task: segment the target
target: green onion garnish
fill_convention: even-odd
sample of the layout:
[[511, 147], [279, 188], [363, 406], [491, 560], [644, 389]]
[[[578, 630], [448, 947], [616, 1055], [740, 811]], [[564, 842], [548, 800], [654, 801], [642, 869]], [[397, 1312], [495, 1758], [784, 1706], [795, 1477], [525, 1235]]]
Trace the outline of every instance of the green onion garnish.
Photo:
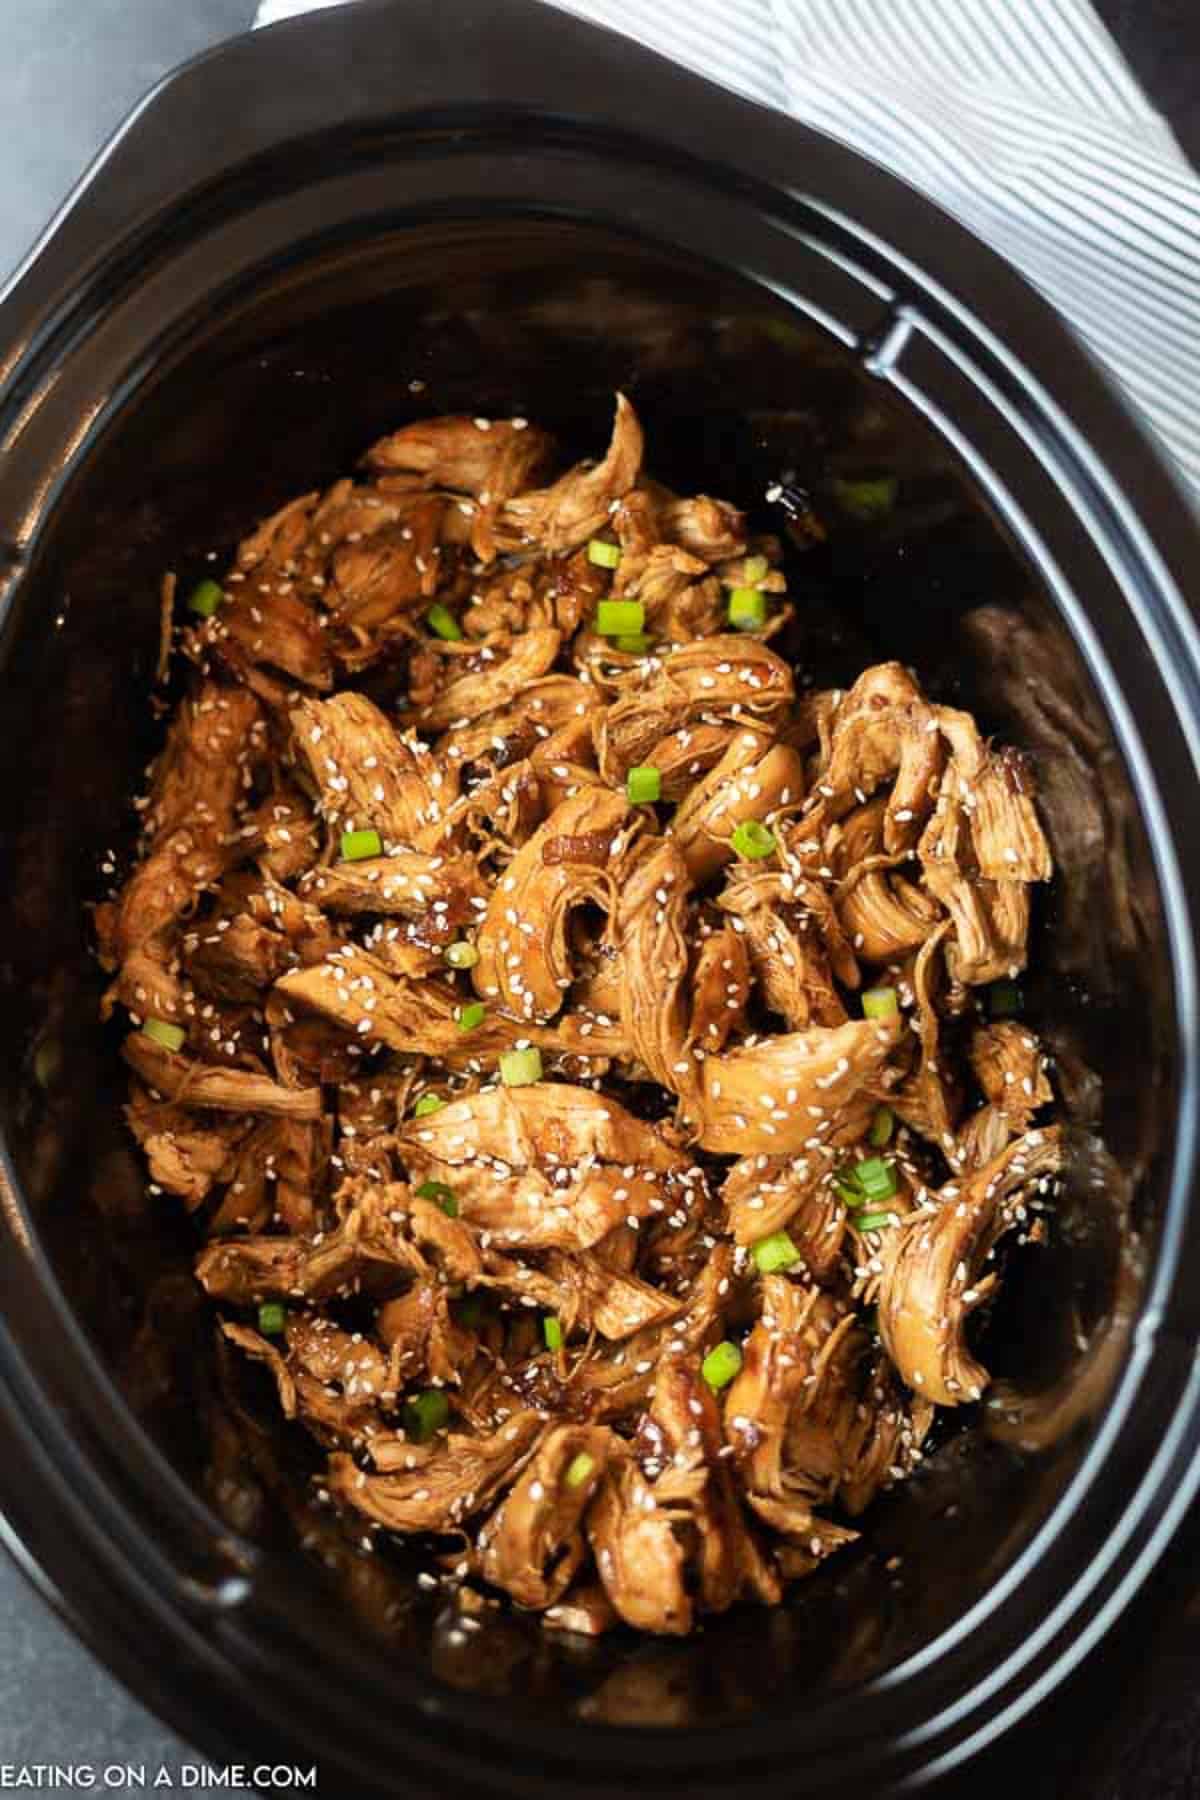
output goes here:
[[742, 1366], [742, 1353], [738, 1346], [726, 1339], [713, 1348], [705, 1357], [701, 1366], [701, 1373], [707, 1384], [715, 1391], [722, 1389], [736, 1377]]
[[753, 1259], [761, 1273], [768, 1274], [789, 1268], [800, 1259], [800, 1254], [786, 1230], [779, 1230], [763, 1238], [752, 1246]]
[[899, 1011], [898, 997], [895, 988], [875, 988], [864, 991], [862, 998], [863, 1017], [870, 1019], [884, 1020], [896, 1017]]
[[579, 1452], [572, 1460], [565, 1471], [565, 1483], [568, 1488], [575, 1489], [581, 1487], [587, 1480], [595, 1468], [595, 1460], [588, 1452]]
[[649, 633], [641, 632], [618, 635], [614, 640], [614, 646], [618, 651], [628, 654], [642, 655], [650, 648], [653, 641]]
[[186, 1034], [183, 1028], [175, 1024], [152, 1017], [146, 1020], [141, 1028], [144, 1034], [160, 1045], [174, 1052], [180, 1050], [185, 1041]]
[[876, 519], [886, 516], [893, 509], [898, 493], [898, 479], [894, 476], [889, 475], [876, 478], [860, 479], [834, 479], [831, 484], [832, 491], [841, 509], [852, 517], [863, 520]]
[[413, 1109], [414, 1117], [424, 1117], [440, 1110], [446, 1103], [443, 1099], [433, 1093], [427, 1093], [420, 1096], [416, 1102]]
[[733, 848], [738, 855], [747, 860], [761, 860], [772, 854], [777, 847], [774, 833], [759, 821], [751, 819], [740, 822], [732, 832], [730, 841]]
[[34, 1053], [33, 1068], [35, 1079], [42, 1088], [49, 1090], [61, 1072], [63, 1059], [61, 1047], [53, 1038], [45, 1038], [38, 1045]]
[[267, 1302], [260, 1305], [258, 1312], [258, 1323], [260, 1332], [267, 1336], [278, 1336], [284, 1332], [286, 1315], [284, 1306], [277, 1302]]
[[415, 1191], [417, 1197], [436, 1202], [447, 1216], [454, 1218], [458, 1216], [459, 1208], [453, 1189], [444, 1183], [428, 1180], [419, 1185]]
[[871, 1212], [869, 1213], [859, 1213], [853, 1222], [857, 1230], [864, 1232], [880, 1229], [894, 1223], [894, 1215], [886, 1212]]
[[853, 1179], [867, 1201], [876, 1203], [893, 1198], [899, 1189], [894, 1166], [880, 1157], [873, 1157], [860, 1162], [853, 1167]]
[[486, 1015], [486, 1006], [481, 1002], [476, 1001], [468, 1004], [458, 1009], [456, 1019], [459, 1031], [466, 1032], [476, 1029], [483, 1021]]
[[382, 855], [382, 843], [379, 833], [372, 829], [363, 829], [343, 833], [340, 840], [340, 856], [343, 861], [356, 861], [374, 858]]
[[865, 1197], [855, 1185], [850, 1175], [834, 1177], [834, 1187], [849, 1209], [856, 1209], [865, 1204]]
[[596, 566], [608, 569], [615, 569], [620, 565], [622, 554], [620, 547], [600, 539], [591, 539], [587, 546], [587, 557], [589, 562]]
[[640, 765], [629, 770], [626, 783], [627, 798], [631, 804], [645, 804], [657, 802], [661, 796], [661, 774], [659, 768], [649, 765]]
[[729, 623], [738, 629], [749, 630], [760, 628], [765, 622], [767, 614], [767, 600], [759, 589], [751, 587], [738, 587], [731, 591], [728, 602], [727, 615]]
[[200, 581], [192, 591], [187, 603], [188, 609], [199, 616], [207, 618], [213, 616], [225, 598], [224, 591], [216, 581], [209, 577]]
[[534, 1084], [543, 1078], [543, 1064], [540, 1050], [534, 1046], [502, 1053], [499, 1059], [499, 1069], [502, 1083], [510, 1088]]
[[643, 605], [639, 602], [623, 600], [601, 600], [597, 605], [595, 628], [600, 635], [614, 637], [638, 634], [643, 631], [645, 622]]
[[1015, 981], [1005, 980], [992, 983], [986, 991], [988, 1010], [991, 1017], [998, 1018], [1018, 1016], [1024, 1009], [1024, 998], [1021, 988]]
[[744, 558], [742, 571], [744, 584], [749, 588], [762, 581], [767, 576], [769, 567], [767, 558], [761, 554]]
[[443, 640], [452, 641], [461, 641], [464, 635], [461, 627], [452, 613], [442, 602], [435, 602], [426, 613], [426, 622], [434, 633]]
[[448, 946], [444, 953], [445, 961], [453, 968], [463, 970], [473, 967], [479, 962], [479, 952], [475, 945], [468, 940], [459, 940]]
[[412, 1441], [427, 1442], [446, 1424], [449, 1414], [449, 1402], [444, 1391], [440, 1389], [429, 1389], [418, 1394], [406, 1403], [402, 1412], [402, 1422], [407, 1435]]
[[868, 1140], [872, 1146], [880, 1148], [888, 1144], [892, 1136], [895, 1124], [895, 1117], [891, 1109], [885, 1106], [879, 1106], [874, 1114], [870, 1128]]
[[562, 1348], [564, 1337], [562, 1326], [558, 1318], [552, 1315], [545, 1315], [542, 1321], [542, 1329], [545, 1346], [552, 1351], [557, 1351]]

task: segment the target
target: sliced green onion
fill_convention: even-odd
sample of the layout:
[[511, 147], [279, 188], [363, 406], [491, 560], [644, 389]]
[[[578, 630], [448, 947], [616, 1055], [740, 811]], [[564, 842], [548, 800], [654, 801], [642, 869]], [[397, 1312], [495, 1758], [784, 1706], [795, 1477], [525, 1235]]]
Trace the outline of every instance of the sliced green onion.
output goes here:
[[502, 1053], [499, 1059], [499, 1069], [502, 1082], [507, 1087], [518, 1087], [535, 1084], [543, 1079], [543, 1064], [540, 1050], [534, 1046]]
[[186, 1034], [183, 1028], [175, 1024], [152, 1017], [146, 1020], [141, 1028], [144, 1034], [160, 1045], [173, 1052], [180, 1050], [185, 1041]]
[[382, 843], [379, 833], [372, 829], [363, 829], [343, 833], [340, 840], [340, 856], [343, 861], [354, 861], [370, 859], [382, 855]]
[[643, 606], [640, 602], [621, 600], [602, 600], [597, 604], [595, 628], [600, 635], [614, 637], [638, 634], [644, 630], [645, 619]]
[[892, 1136], [895, 1124], [895, 1117], [891, 1109], [885, 1106], [879, 1106], [874, 1114], [870, 1128], [868, 1140], [872, 1146], [880, 1148], [888, 1144]]
[[61, 1073], [63, 1058], [61, 1045], [52, 1038], [46, 1038], [39, 1043], [35, 1051], [33, 1061], [33, 1071], [38, 1084], [44, 1089], [49, 1089]]
[[442, 1109], [446, 1102], [436, 1094], [427, 1093], [420, 1096], [414, 1106], [413, 1111], [414, 1117], [423, 1117], [428, 1116]]
[[437, 636], [446, 641], [461, 641], [464, 635], [461, 626], [445, 604], [436, 601], [426, 613], [426, 623]]
[[725, 1340], [713, 1348], [704, 1358], [701, 1367], [702, 1377], [714, 1392], [724, 1388], [736, 1377], [742, 1366], [742, 1353], [738, 1346], [731, 1341]]
[[445, 961], [453, 968], [463, 970], [473, 967], [479, 962], [479, 952], [476, 946], [468, 940], [459, 940], [448, 946], [444, 953]]
[[260, 1332], [267, 1336], [278, 1336], [284, 1332], [286, 1315], [284, 1306], [277, 1302], [267, 1302], [260, 1305], [258, 1312], [258, 1323]]
[[889, 1226], [894, 1222], [895, 1215], [887, 1212], [866, 1212], [857, 1214], [853, 1222], [856, 1228], [861, 1232], [876, 1230]]
[[792, 1267], [800, 1258], [800, 1253], [786, 1230], [779, 1230], [761, 1239], [752, 1246], [752, 1256], [758, 1268], [764, 1275]]
[[202, 617], [212, 617], [225, 598], [224, 591], [216, 581], [209, 577], [200, 581], [192, 591], [187, 603], [188, 610]]
[[886, 516], [892, 509], [897, 498], [899, 483], [895, 476], [887, 475], [882, 477], [859, 479], [835, 479], [831, 484], [832, 491], [841, 509], [852, 517], [863, 520], [877, 519]]
[[486, 1013], [486, 1006], [481, 1002], [470, 1002], [457, 1011], [457, 1024], [460, 1031], [465, 1032], [473, 1030], [483, 1023]]
[[898, 1016], [899, 1006], [896, 990], [891, 988], [875, 988], [864, 991], [862, 998], [862, 1011], [865, 1018], [879, 1020], [885, 1020]]
[[542, 1321], [543, 1338], [547, 1348], [553, 1351], [561, 1350], [564, 1340], [564, 1336], [562, 1326], [558, 1318], [552, 1315], [545, 1315]]
[[650, 635], [645, 631], [641, 632], [617, 635], [614, 640], [614, 646], [617, 650], [627, 654], [641, 655], [650, 649], [653, 641]]
[[449, 1400], [442, 1389], [429, 1389], [418, 1394], [405, 1404], [402, 1413], [402, 1421], [408, 1438], [417, 1442], [427, 1442], [446, 1424], [449, 1414]]
[[595, 1460], [588, 1452], [579, 1452], [572, 1460], [565, 1471], [565, 1483], [568, 1488], [575, 1489], [583, 1485], [595, 1469]]
[[786, 348], [793, 348], [806, 345], [804, 333], [793, 324], [781, 319], [765, 318], [754, 322], [756, 327], [771, 341]]
[[458, 1217], [459, 1208], [453, 1189], [444, 1183], [428, 1180], [419, 1185], [415, 1191], [417, 1197], [436, 1202], [447, 1216], [454, 1218]]
[[627, 798], [631, 804], [644, 804], [657, 802], [661, 796], [661, 772], [657, 767], [649, 765], [639, 765], [629, 770], [626, 782]]
[[851, 1176], [840, 1176], [834, 1178], [834, 1187], [849, 1209], [856, 1209], [865, 1204], [865, 1196], [854, 1184]]
[[608, 569], [616, 569], [621, 562], [622, 554], [620, 547], [600, 539], [591, 539], [587, 546], [587, 557], [589, 562], [596, 566]]
[[762, 555], [755, 555], [744, 558], [742, 569], [743, 582], [748, 587], [752, 587], [766, 578], [769, 571], [769, 565], [767, 557]]
[[733, 589], [728, 598], [727, 615], [729, 623], [739, 629], [758, 629], [765, 623], [767, 612], [767, 601], [761, 590], [751, 587], [739, 587]]
[[1024, 998], [1021, 988], [1015, 981], [1005, 980], [992, 983], [986, 991], [988, 1010], [992, 1018], [1012, 1017], [1020, 1015], [1024, 1007]]
[[855, 1165], [853, 1172], [854, 1179], [867, 1201], [876, 1203], [894, 1197], [898, 1190], [898, 1184], [894, 1166], [879, 1156], [862, 1161]]
[[730, 841], [733, 848], [738, 855], [747, 860], [760, 860], [772, 854], [777, 846], [774, 833], [759, 821], [751, 819], [740, 822], [732, 832]]

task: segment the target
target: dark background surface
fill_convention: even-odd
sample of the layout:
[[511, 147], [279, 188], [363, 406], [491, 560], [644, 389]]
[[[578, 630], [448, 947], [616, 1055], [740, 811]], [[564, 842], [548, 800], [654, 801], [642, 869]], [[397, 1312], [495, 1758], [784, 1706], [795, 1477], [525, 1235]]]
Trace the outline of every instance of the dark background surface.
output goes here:
[[[1186, 1529], [1143, 1596], [1063, 1695], [1004, 1746], [946, 1783], [945, 1796], [986, 1796], [1003, 1788], [1029, 1800], [1200, 1800], [1200, 1523], [1199, 1519]], [[7, 137], [0, 163], [0, 273], [17, 263], [110, 131], [166, 69], [249, 24], [253, 0], [49, 0], [3, 0], [0, 109]], [[152, 1771], [199, 1760], [97, 1667], [0, 1552], [0, 1765], [144, 1763]], [[1182, 147], [1200, 169], [1200, 0], [1093, 0], [1150, 96], [1171, 120]]]

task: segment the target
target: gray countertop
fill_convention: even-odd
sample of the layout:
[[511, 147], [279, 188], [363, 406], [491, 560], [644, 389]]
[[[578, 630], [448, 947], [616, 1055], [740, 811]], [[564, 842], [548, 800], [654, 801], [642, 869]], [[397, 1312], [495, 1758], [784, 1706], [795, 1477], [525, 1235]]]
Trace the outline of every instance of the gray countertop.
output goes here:
[[4, 158], [0, 160], [0, 271], [12, 265], [34, 239], [100, 147], [129, 110], [169, 68], [249, 26], [257, 0], [82, 0], [3, 0], [3, 50], [0, 56], [0, 114], [6, 122]]
[[[16, 263], [104, 140], [140, 96], [170, 67], [248, 25], [254, 0], [77, 0], [3, 0], [4, 43], [0, 66], [0, 114], [6, 121], [5, 155], [0, 161], [0, 271]], [[110, 1679], [54, 1616], [13, 1564], [0, 1554], [0, 1767], [41, 1764], [130, 1764], [175, 1771], [198, 1758]], [[1184, 146], [1194, 158], [1200, 151], [1200, 21], [1192, 0], [1098, 0], [1100, 9], [1154, 98], [1170, 113]], [[1146, 1751], [1145, 1731], [1132, 1731], [1112, 1775], [1091, 1789], [1099, 1800], [1153, 1800], [1199, 1794], [1196, 1712], [1184, 1709], [1152, 1730], [1157, 1745], [1175, 1728], [1179, 1742], [1167, 1766]], [[1183, 1663], [1185, 1686], [1195, 1688], [1195, 1663]], [[184, 1792], [175, 1781], [159, 1793]]]

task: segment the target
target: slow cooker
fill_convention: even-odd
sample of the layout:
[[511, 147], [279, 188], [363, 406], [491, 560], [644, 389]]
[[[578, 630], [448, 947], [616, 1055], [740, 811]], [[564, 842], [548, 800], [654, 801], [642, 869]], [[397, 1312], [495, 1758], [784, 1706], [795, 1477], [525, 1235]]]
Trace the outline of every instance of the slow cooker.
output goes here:
[[[111, 142], [0, 300], [0, 1288], [0, 1501], [13, 1547], [116, 1675], [214, 1759], [317, 1764], [322, 1792], [491, 1796], [894, 1792], [958, 1766], [1055, 1688], [1126, 1605], [1172, 1535], [1200, 1474], [1196, 939], [1200, 908], [1200, 647], [1184, 595], [1200, 557], [1196, 518], [1161, 455], [1061, 320], [992, 252], [931, 203], [840, 143], [716, 88], [624, 40], [526, 0], [367, 0], [232, 42], [167, 79]], [[794, 563], [800, 659], [814, 680], [896, 655], [1035, 759], [1059, 875], [1038, 919], [1028, 1011], [1051, 1045], [1072, 1142], [1071, 1173], [1047, 1246], [1026, 1258], [990, 1328], [997, 1388], [873, 1514], [868, 1544], [796, 1588], [782, 1609], [730, 1614], [687, 1642], [569, 1638], [501, 1609], [468, 1634], [403, 1559], [367, 1558], [309, 1528], [304, 1494], [232, 1478], [214, 1397], [212, 1324], [191, 1279], [188, 1223], [147, 1185], [124, 1131], [112, 1028], [100, 1024], [87, 912], [134, 841], [130, 796], [162, 730], [152, 701], [161, 571], [199, 570], [286, 496], [334, 477], [383, 431], [430, 412], [527, 413], [579, 451], [599, 443], [618, 386], [635, 398], [664, 478], [728, 494], [763, 518], [766, 489], [782, 480], [811, 492], [847, 461], [897, 473], [905, 502], [870, 529], [839, 531]]]

